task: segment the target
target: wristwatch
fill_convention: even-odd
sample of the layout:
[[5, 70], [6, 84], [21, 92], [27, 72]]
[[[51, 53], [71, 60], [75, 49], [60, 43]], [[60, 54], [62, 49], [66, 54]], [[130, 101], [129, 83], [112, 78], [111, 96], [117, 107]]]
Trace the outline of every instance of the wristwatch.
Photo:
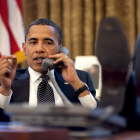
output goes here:
[[89, 90], [89, 88], [87, 84], [85, 82], [84, 85], [80, 88], [75, 91], [75, 94], [78, 96], [80, 96], [78, 95], [86, 90], [90, 91]]

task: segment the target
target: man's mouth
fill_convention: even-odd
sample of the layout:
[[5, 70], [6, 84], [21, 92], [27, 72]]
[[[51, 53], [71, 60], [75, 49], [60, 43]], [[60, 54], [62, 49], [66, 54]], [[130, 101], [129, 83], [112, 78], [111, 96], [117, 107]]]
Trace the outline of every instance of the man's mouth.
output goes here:
[[35, 57], [33, 60], [37, 63], [39, 64], [43, 62], [42, 61], [46, 58], [44, 57]]

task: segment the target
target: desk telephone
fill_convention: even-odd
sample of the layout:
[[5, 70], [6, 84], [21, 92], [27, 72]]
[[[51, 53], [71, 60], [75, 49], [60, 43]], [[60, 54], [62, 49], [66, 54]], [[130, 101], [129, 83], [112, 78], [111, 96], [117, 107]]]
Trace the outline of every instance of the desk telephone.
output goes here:
[[[62, 62], [61, 62], [57, 64], [53, 64], [53, 62], [57, 59], [53, 59], [47, 58], [43, 60], [42, 64], [41, 68], [42, 66], [42, 70], [46, 71], [54, 69], [62, 65], [64, 63]], [[67, 56], [69, 54], [69, 50], [63, 46], [62, 45], [59, 49], [59, 53], [65, 53]]]

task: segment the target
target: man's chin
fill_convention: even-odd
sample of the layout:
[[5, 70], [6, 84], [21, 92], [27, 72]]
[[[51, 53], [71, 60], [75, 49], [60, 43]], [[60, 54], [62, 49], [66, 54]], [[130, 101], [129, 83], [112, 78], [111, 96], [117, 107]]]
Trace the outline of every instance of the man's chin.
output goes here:
[[41, 66], [37, 66], [39, 67], [33, 67], [32, 69], [37, 72], [42, 73], [46, 73], [46, 72], [42, 70]]

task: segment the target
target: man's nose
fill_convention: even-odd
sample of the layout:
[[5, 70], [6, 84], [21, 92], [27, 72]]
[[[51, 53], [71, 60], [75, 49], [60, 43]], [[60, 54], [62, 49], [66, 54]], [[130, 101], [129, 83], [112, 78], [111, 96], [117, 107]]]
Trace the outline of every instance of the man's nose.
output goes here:
[[44, 47], [42, 43], [38, 43], [38, 45], [36, 47], [36, 52], [39, 53], [37, 52], [41, 53], [39, 52], [45, 52]]

